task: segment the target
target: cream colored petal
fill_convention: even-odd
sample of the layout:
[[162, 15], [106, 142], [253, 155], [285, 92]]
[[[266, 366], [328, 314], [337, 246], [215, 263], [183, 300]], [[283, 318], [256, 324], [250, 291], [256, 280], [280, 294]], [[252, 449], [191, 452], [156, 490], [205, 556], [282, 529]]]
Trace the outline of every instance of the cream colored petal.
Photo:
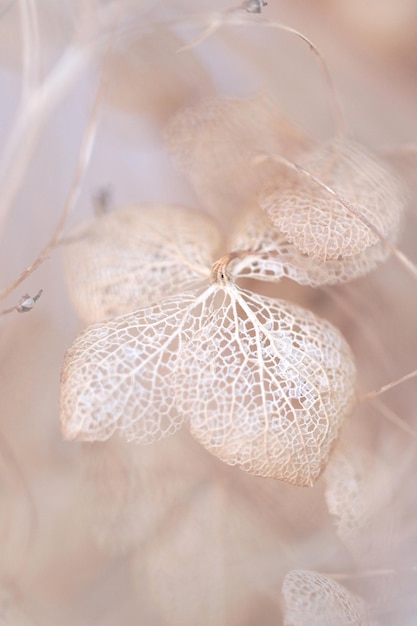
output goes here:
[[282, 592], [284, 599], [284, 626], [353, 626], [377, 626], [377, 622], [371, 617], [369, 608], [364, 600], [352, 593], [347, 589], [330, 578], [308, 570], [293, 570], [288, 573], [284, 579], [282, 587]]
[[343, 422], [351, 413], [355, 399], [355, 368], [351, 352], [341, 335], [332, 325], [297, 306], [241, 291], [234, 284], [229, 284], [205, 302], [205, 321], [179, 354], [175, 377], [178, 410], [190, 423], [191, 432], [200, 443], [226, 463], [238, 466], [251, 474], [278, 479], [301, 486], [312, 486], [326, 464]]
[[192, 329], [195, 318], [187, 314], [187, 306], [192, 308], [195, 300], [194, 296], [184, 295], [166, 300], [160, 305], [116, 318], [90, 327], [76, 339], [72, 347], [66, 353], [62, 373], [61, 398], [61, 422], [65, 438], [87, 441], [104, 441], [119, 431], [127, 440], [148, 443], [168, 436], [179, 430], [185, 419], [175, 408], [171, 381], [176, 364], [177, 352], [184, 338]]
[[64, 250], [66, 272], [71, 298], [78, 313], [89, 324], [152, 305], [167, 297], [194, 288], [210, 275], [210, 266], [215, 259], [221, 240], [221, 235], [215, 223], [207, 216], [176, 205], [160, 205], [144, 204], [118, 210], [85, 223], [72, 235]]
[[[272, 183], [261, 199], [261, 205], [273, 223], [301, 252], [324, 261], [358, 254], [380, 242], [377, 235], [364, 223], [331, 195], [303, 173], [296, 173], [286, 168], [285, 174], [278, 177], [276, 183]], [[405, 198], [399, 182], [380, 161], [363, 147], [342, 135], [320, 147], [300, 161], [300, 165], [352, 204], [356, 211], [372, 224], [383, 237], [390, 239], [396, 237], [400, 218], [405, 206]]]
[[313, 256], [309, 256], [300, 251], [295, 244], [289, 241], [287, 236], [274, 226], [262, 210], [255, 208], [247, 211], [240, 220], [229, 242], [229, 248], [235, 250], [245, 250], [254, 252], [236, 260], [231, 267], [231, 272], [235, 277], [242, 276], [254, 278], [258, 280], [275, 282], [284, 277], [290, 278], [300, 284], [315, 287], [323, 285], [330, 285], [350, 281], [365, 275], [376, 268], [378, 264], [386, 260], [390, 252], [388, 248], [381, 242], [372, 245], [360, 253], [345, 257], [343, 256], [325, 261]]

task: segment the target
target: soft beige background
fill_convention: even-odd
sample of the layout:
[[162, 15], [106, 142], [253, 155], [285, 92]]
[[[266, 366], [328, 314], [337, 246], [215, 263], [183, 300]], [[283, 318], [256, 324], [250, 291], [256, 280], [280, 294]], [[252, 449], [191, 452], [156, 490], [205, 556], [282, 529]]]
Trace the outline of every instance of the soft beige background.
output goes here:
[[[312, 489], [306, 490], [252, 478], [213, 459], [185, 433], [151, 447], [141, 448], [116, 442], [95, 446], [63, 442], [59, 426], [59, 374], [64, 352], [82, 326], [71, 309], [58, 250], [1, 304], [3, 309], [16, 305], [22, 294], [45, 290], [31, 314], [14, 313], [0, 317], [0, 585], [0, 621], [6, 625], [103, 626], [270, 625], [282, 623], [281, 582], [291, 568], [343, 573], [382, 568], [396, 569], [397, 575], [355, 577], [340, 581], [372, 603], [381, 624], [416, 624], [415, 574], [409, 568], [417, 565], [415, 470], [415, 439], [383, 419], [378, 411], [366, 405], [359, 408], [344, 432], [345, 446], [364, 447], [370, 456], [371, 494], [379, 503], [375, 519], [362, 535], [363, 548], [358, 562], [338, 538], [324, 499], [324, 478]], [[0, 286], [8, 286], [48, 242], [68, 197], [102, 59], [103, 33], [115, 20], [122, 27], [110, 60], [108, 94], [103, 102], [94, 151], [70, 225], [92, 213], [92, 198], [101, 187], [110, 187], [112, 207], [140, 201], [199, 202], [186, 182], [174, 169], [163, 149], [161, 132], [170, 116], [182, 105], [213, 94], [245, 95], [265, 88], [273, 92], [283, 111], [319, 141], [333, 134], [328, 93], [316, 59], [304, 43], [284, 33], [257, 28], [225, 28], [191, 52], [176, 54], [182, 40], [189, 41], [199, 31], [189, 27], [155, 27], [155, 23], [228, 8], [222, 2], [97, 2], [20, 0], [0, 3], [0, 219]], [[272, 0], [263, 13], [301, 30], [316, 43], [329, 65], [353, 135], [373, 149], [384, 150], [416, 142], [415, 2], [365, 2]], [[339, 325], [357, 356], [361, 389], [371, 390], [417, 367], [417, 284], [398, 263], [391, 261], [368, 277], [328, 292], [274, 287], [274, 293], [300, 301]], [[382, 398], [387, 406], [416, 429], [416, 382], [408, 381]], [[413, 190], [400, 247], [416, 262], [416, 211]], [[41, 89], [51, 84], [51, 72], [66, 54], [70, 64], [40, 109], [33, 108]], [[392, 157], [405, 170], [413, 172], [412, 155]]]

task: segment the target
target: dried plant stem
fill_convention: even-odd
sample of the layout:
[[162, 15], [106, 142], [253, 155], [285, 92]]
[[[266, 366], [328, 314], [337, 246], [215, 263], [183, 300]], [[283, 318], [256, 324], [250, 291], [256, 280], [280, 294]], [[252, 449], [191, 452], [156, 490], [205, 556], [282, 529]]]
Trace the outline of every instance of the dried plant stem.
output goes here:
[[413, 437], [415, 439], [417, 439], [417, 431], [410, 426], [391, 409], [378, 399], [373, 398], [370, 402], [380, 413], [380, 414], [394, 425]]
[[26, 293], [20, 300], [18, 304], [12, 307], [0, 311], [0, 316], [2, 316], [14, 312], [22, 313], [31, 311], [35, 304], [42, 294], [43, 290], [42, 289], [33, 297]]
[[412, 154], [417, 156], [417, 144], [413, 143], [408, 143], [410, 144], [405, 144], [392, 147], [393, 146], [384, 148], [386, 149], [382, 149], [378, 152], [385, 158], [387, 158], [399, 155], [403, 155]]
[[417, 377], [417, 369], [412, 371], [398, 379], [391, 382], [377, 389], [367, 393], [359, 399], [360, 402], [364, 402], [377, 397], [378, 396], [406, 381]]
[[23, 271], [16, 280], [0, 292], [0, 299], [5, 298], [41, 265], [55, 249], [59, 242], [63, 232], [67, 218], [74, 208], [77, 202], [80, 193], [82, 181], [90, 159], [96, 131], [99, 106], [99, 100], [96, 99], [93, 110], [81, 147], [75, 175], [69, 195], [63, 211], [51, 239], [34, 261], [28, 266]]
[[17, 0], [9, 0], [9, 2], [6, 1], [6, 2], [3, 7], [0, 7], [0, 17], [1, 17], [7, 13], [7, 12], [12, 6], [16, 1]]
[[329, 577], [335, 580], [351, 580], [363, 578], [369, 578], [381, 576], [396, 576], [402, 574], [406, 574], [410, 573], [417, 572], [417, 566], [411, 566], [409, 567], [396, 569], [392, 568], [375, 569], [365, 570], [357, 572], [342, 572], [344, 573], [336, 572], [338, 573], [330, 572], [319, 572], [319, 575]]
[[1, 312], [0, 310], [0, 316], [4, 316], [16, 311], [16, 305], [11, 307], [2, 310]]
[[0, 291], [0, 299], [5, 298], [43, 263], [55, 249], [60, 242], [68, 217], [75, 207], [79, 197], [83, 180], [90, 161], [93, 147], [96, 135], [100, 109], [107, 80], [106, 72], [103, 68], [96, 92], [93, 105], [81, 145], [75, 174], [71, 188], [63, 211], [52, 236], [49, 242], [33, 262], [19, 275], [17, 279], [7, 287]]
[[35, 90], [18, 113], [3, 153], [3, 157], [0, 163], [0, 183], [2, 190], [0, 201], [0, 229], [3, 224], [9, 209], [19, 189], [20, 184], [32, 155], [43, 125], [59, 102], [63, 99], [69, 87], [73, 83], [90, 60], [89, 52], [79, 46], [71, 46], [58, 62], [44, 83]]
[[336, 192], [335, 190], [302, 166], [280, 155], [271, 154], [259, 155], [252, 160], [255, 165], [261, 164], [267, 160], [272, 160], [287, 167], [309, 179], [330, 195], [370, 230], [398, 260], [401, 264], [416, 281], [417, 279], [417, 266], [401, 252], [361, 213], [342, 195]]
[[[24, 80], [22, 98], [3, 150], [0, 166], [0, 186], [2, 190], [0, 198], [0, 232], [10, 207], [18, 191], [45, 121], [49, 118], [54, 109], [63, 101], [68, 91], [83, 71], [106, 45], [109, 38], [107, 33], [86, 44], [86, 37], [90, 34], [86, 22], [96, 27], [96, 17], [88, 5], [81, 7], [84, 15], [74, 39], [41, 84], [37, 85], [37, 24], [34, 0], [21, 0], [23, 43], [23, 66]], [[111, 35], [114, 11], [109, 9], [108, 21]]]
[[[211, 278], [213, 283], [223, 284], [227, 283], [231, 279], [227, 271], [227, 267], [232, 261], [236, 259], [255, 255], [250, 251], [240, 250], [238, 251], [234, 251], [224, 256], [219, 259], [212, 265], [211, 274]], [[257, 253], [254, 254], [258, 257]]]
[[342, 109], [332, 78], [325, 60], [314, 43], [298, 30], [274, 20], [269, 20], [258, 16], [248, 15], [243, 12], [242, 7], [238, 7], [225, 12], [213, 14], [206, 17], [208, 24], [203, 32], [191, 42], [180, 48], [178, 52], [186, 51], [193, 48], [208, 38], [218, 30], [225, 26], [258, 26], [280, 30], [295, 36], [305, 42], [316, 56], [321, 66], [330, 95], [332, 111], [336, 132], [345, 132], [347, 124]]
[[21, 99], [22, 103], [26, 102], [31, 93], [36, 89], [39, 79], [39, 69], [40, 43], [36, 4], [33, 0], [19, 0], [19, 7], [21, 18], [22, 39], [23, 61], [23, 78]]

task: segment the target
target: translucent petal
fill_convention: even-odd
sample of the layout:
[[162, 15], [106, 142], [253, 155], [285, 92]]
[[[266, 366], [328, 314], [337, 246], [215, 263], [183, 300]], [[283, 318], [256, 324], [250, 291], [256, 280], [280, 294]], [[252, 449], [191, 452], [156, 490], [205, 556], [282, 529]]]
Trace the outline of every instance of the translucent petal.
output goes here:
[[279, 479], [296, 485], [311, 486], [319, 476], [329, 457], [330, 452], [345, 418], [351, 413], [355, 398], [355, 368], [351, 352], [341, 335], [332, 325], [297, 306], [241, 291], [236, 285], [229, 283], [207, 299], [204, 306], [204, 322], [179, 354], [175, 377], [178, 410], [190, 423], [191, 431], [195, 438], [213, 454], [230, 465], [236, 465], [252, 474]]
[[215, 223], [206, 215], [188, 210], [182, 206], [145, 204], [121, 209], [82, 224], [72, 236], [64, 251], [67, 278], [71, 296], [77, 312], [88, 323], [93, 323], [157, 303], [163, 298], [194, 288], [210, 274], [210, 266], [215, 259], [221, 240], [221, 235]]
[[284, 579], [282, 589], [285, 607], [284, 614], [284, 626], [352, 626], [377, 626], [377, 622], [370, 616], [370, 611], [364, 600], [353, 594], [347, 589], [330, 578], [308, 570], [293, 570], [288, 573]]
[[352, 280], [368, 273], [377, 267], [379, 263], [385, 261], [390, 252], [387, 247], [381, 242], [376, 243], [360, 253], [346, 257], [340, 257], [324, 261], [316, 257], [304, 254], [282, 233], [271, 222], [263, 211], [255, 208], [247, 211], [237, 225], [229, 244], [229, 249], [255, 251], [254, 255], [249, 254], [234, 261], [229, 270], [235, 277], [244, 276], [264, 281], [276, 281], [283, 277], [287, 277], [303, 285], [309, 285], [313, 287], [335, 284]]
[[[113, 47], [109, 56], [108, 64], [110, 80], [105, 95], [113, 108], [119, 108], [133, 115], [146, 115], [148, 122], [155, 119], [164, 123], [169, 116], [185, 102], [190, 101], [211, 87], [212, 80], [209, 73], [194, 54], [175, 54], [184, 43], [179, 37], [154, 21], [149, 32], [133, 33]], [[132, 6], [138, 5], [133, 1]], [[138, 84], [144, 87], [137, 88]], [[138, 123], [132, 120], [133, 124]]]
[[392, 529], [397, 525], [393, 523], [391, 513], [395, 508], [393, 501], [394, 490], [392, 469], [382, 461], [356, 444], [344, 450], [336, 450], [325, 472], [326, 490], [325, 495], [329, 512], [335, 517], [337, 534], [355, 557], [369, 564], [369, 559], [381, 558], [378, 546], [384, 543], [384, 560], [391, 551]]
[[[285, 175], [281, 175], [262, 197], [260, 203], [274, 224], [301, 252], [325, 261], [342, 257], [357, 255], [380, 241], [375, 233], [330, 194], [302, 173], [295, 173], [286, 168]], [[405, 205], [403, 190], [394, 176], [372, 155], [361, 146], [341, 136], [320, 147], [298, 163], [304, 168], [350, 202], [361, 215], [367, 220], [387, 239], [395, 238], [398, 230], [400, 217]]]
[[310, 144], [304, 135], [284, 118], [275, 104], [264, 93], [250, 98], [234, 98], [216, 97], [180, 111], [172, 121], [167, 130], [168, 149], [173, 156], [178, 166], [191, 181], [202, 201], [215, 215], [233, 217], [239, 214], [243, 207], [251, 206], [256, 200], [259, 192], [278, 168], [272, 161], [256, 167], [252, 162], [253, 157], [261, 152], [284, 154], [289, 157], [294, 156]]
[[193, 307], [195, 300], [194, 296], [183, 294], [175, 298], [167, 299], [162, 304], [91, 326], [77, 338], [65, 357], [62, 374], [61, 399], [61, 413], [62, 429], [66, 438], [88, 441], [106, 440], [118, 430], [127, 440], [148, 443], [169, 436], [178, 430], [185, 419], [175, 408], [171, 380], [176, 364], [177, 351], [181, 346], [183, 340], [191, 331], [196, 320], [192, 315], [186, 315], [187, 307]]

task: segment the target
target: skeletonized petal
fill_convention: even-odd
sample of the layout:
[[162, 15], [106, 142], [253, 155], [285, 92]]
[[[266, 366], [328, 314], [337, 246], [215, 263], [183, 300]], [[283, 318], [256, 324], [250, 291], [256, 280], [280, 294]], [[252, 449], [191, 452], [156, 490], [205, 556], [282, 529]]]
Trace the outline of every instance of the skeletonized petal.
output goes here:
[[377, 622], [371, 618], [369, 608], [363, 599], [352, 593], [347, 589], [330, 578], [308, 570], [292, 570], [285, 576], [282, 587], [285, 607], [284, 612], [284, 626], [346, 626], [355, 624], [355, 626], [377, 626]]
[[215, 259], [221, 240], [220, 233], [215, 223], [206, 215], [191, 211], [181, 206], [144, 204], [125, 208], [84, 223], [73, 235], [64, 253], [67, 278], [73, 303], [81, 317], [89, 324], [152, 305], [167, 297], [192, 289], [209, 275], [209, 267]]
[[148, 443], [169, 436], [179, 429], [185, 419], [175, 408], [171, 380], [176, 364], [177, 352], [183, 340], [191, 330], [195, 319], [192, 315], [186, 315], [187, 307], [193, 306], [194, 296], [183, 294], [175, 298], [165, 300], [162, 304], [91, 326], [77, 338], [66, 354], [62, 372], [61, 401], [61, 413], [62, 429], [66, 438], [88, 441], [106, 440], [118, 430], [127, 440]]
[[300, 251], [287, 237], [274, 226], [263, 211], [255, 208], [246, 212], [237, 225], [229, 244], [229, 248], [235, 250], [246, 250], [254, 252], [236, 260], [231, 267], [231, 272], [235, 277], [244, 276], [264, 281], [277, 281], [285, 276], [301, 284], [314, 287], [350, 281], [366, 274], [373, 270], [388, 257], [390, 252], [386, 246], [381, 242], [376, 243], [360, 253], [346, 257], [340, 257], [324, 261], [314, 256], [309, 256]]
[[355, 368], [350, 350], [340, 333], [330, 324], [298, 306], [241, 291], [237, 286], [230, 283], [205, 303], [204, 322], [179, 354], [175, 377], [178, 410], [190, 423], [191, 431], [195, 438], [213, 454], [230, 465], [236, 465], [254, 475], [271, 477], [302, 486], [312, 486], [324, 467], [344, 420], [351, 412], [355, 396]]
[[[325, 190], [303, 173], [295, 173], [286, 168], [285, 175], [279, 177], [276, 186], [266, 192], [261, 199], [261, 205], [273, 223], [301, 252], [325, 261], [359, 254], [381, 241], [370, 228]], [[351, 203], [357, 212], [372, 224], [380, 234], [389, 239], [395, 238], [398, 230], [400, 217], [405, 205], [403, 190], [394, 176], [372, 155], [364, 148], [341, 135], [315, 151], [299, 163], [305, 169]]]
[[399, 524], [392, 520], [396, 510], [393, 499], [398, 486], [395, 482], [401, 474], [397, 467], [397, 473], [393, 474], [391, 466], [356, 444], [344, 449], [337, 449], [326, 469], [325, 478], [326, 486], [325, 497], [329, 513], [334, 516], [337, 533], [358, 562], [375, 563], [381, 558], [380, 545], [384, 545], [384, 559], [397, 550], [396, 539], [399, 533], [391, 531]]
[[293, 157], [309, 145], [307, 138], [282, 115], [273, 101], [264, 94], [248, 98], [234, 98], [216, 97], [182, 110], [174, 117], [167, 130], [168, 150], [173, 156], [178, 166], [190, 180], [204, 204], [216, 215], [232, 217], [238, 215], [243, 208], [255, 203], [259, 192], [277, 168], [271, 161], [261, 167], [255, 166], [252, 162], [253, 157], [261, 152], [278, 153]]

